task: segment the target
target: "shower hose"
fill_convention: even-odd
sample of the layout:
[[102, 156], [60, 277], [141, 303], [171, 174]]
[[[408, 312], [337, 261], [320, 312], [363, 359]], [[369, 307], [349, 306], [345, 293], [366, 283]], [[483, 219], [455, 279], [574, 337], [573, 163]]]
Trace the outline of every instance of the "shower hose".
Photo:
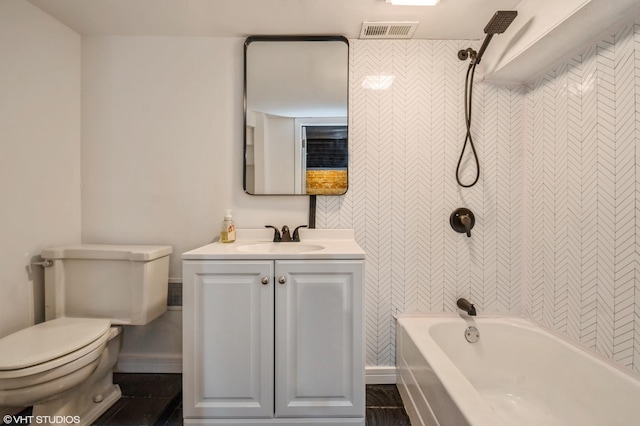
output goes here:
[[[456, 181], [461, 187], [468, 188], [473, 186], [478, 182], [480, 174], [480, 169], [479, 160], [476, 151], [471, 133], [472, 96], [474, 75], [477, 61], [472, 59], [467, 70], [465, 81], [465, 114], [466, 134], [464, 143], [458, 162], [456, 169]], [[472, 183], [468, 184], [461, 183], [460, 174], [460, 169], [461, 165], [467, 145], [469, 145], [474, 157], [476, 168], [476, 176]]]

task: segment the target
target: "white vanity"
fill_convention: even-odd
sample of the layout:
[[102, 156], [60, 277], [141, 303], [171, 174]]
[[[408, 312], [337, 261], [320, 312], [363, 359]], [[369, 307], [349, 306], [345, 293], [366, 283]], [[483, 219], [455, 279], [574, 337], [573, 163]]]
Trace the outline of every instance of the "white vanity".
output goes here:
[[273, 230], [237, 230], [237, 242], [228, 244], [214, 243], [183, 254], [183, 410], [184, 424], [246, 425], [364, 425], [365, 405], [363, 314], [363, 277], [365, 252], [355, 243], [353, 230], [300, 230], [300, 242], [272, 242]]

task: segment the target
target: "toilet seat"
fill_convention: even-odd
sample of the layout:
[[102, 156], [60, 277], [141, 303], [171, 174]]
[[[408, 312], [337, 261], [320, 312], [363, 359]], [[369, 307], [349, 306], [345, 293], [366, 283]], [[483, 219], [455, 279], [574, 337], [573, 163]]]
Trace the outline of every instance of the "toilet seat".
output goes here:
[[105, 319], [83, 318], [58, 318], [19, 331], [4, 338], [0, 339], [0, 380], [36, 375], [72, 362], [81, 358], [99, 348], [103, 348], [110, 335], [111, 323]]

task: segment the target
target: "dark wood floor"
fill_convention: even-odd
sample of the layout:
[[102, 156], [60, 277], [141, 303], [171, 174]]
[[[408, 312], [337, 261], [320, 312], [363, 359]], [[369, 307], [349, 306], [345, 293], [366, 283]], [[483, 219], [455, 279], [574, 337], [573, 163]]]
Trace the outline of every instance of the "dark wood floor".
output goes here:
[[113, 382], [120, 385], [123, 395], [113, 406], [94, 422], [94, 425], [124, 426], [133, 425], [141, 426], [145, 425], [164, 426], [182, 425], [182, 376], [178, 374], [122, 374], [115, 373]]
[[[181, 374], [114, 374], [114, 381], [120, 385], [124, 396], [101, 417], [93, 424], [108, 426], [143, 425], [166, 426], [182, 425], [182, 409]], [[366, 423], [370, 426], [411, 426], [395, 385], [368, 385], [366, 396]]]
[[410, 421], [403, 406], [401, 398], [395, 385], [366, 385], [366, 424], [369, 426], [410, 426]]
[[[93, 424], [99, 426], [179, 426], [183, 425], [182, 416], [182, 386], [180, 374], [114, 374], [114, 382], [119, 384], [123, 393], [122, 398], [118, 401]], [[368, 385], [366, 389], [366, 425], [371, 426], [410, 426], [410, 421], [403, 407], [400, 396], [395, 385]], [[21, 414], [29, 415], [31, 410], [26, 410]]]

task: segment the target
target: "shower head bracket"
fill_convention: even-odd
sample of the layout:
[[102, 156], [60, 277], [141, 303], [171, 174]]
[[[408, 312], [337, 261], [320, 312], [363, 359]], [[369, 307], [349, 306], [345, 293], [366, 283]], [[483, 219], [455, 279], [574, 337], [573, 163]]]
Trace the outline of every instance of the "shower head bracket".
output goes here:
[[477, 55], [477, 53], [474, 49], [470, 48], [466, 48], [468, 49], [462, 49], [458, 51], [458, 58], [462, 61], [466, 61], [470, 56], [473, 61]]

